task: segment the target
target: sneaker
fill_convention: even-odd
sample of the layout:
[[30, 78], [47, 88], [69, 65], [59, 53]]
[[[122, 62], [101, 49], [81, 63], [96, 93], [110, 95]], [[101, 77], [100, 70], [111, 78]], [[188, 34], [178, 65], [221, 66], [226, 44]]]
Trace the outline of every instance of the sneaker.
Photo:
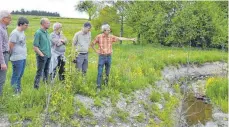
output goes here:
[[97, 87], [96, 93], [98, 93], [96, 94], [100, 93], [101, 89], [101, 87]]
[[36, 89], [39, 89], [39, 86], [38, 85], [34, 85], [35, 90]]
[[15, 89], [15, 94], [20, 94], [21, 93], [20, 89]]

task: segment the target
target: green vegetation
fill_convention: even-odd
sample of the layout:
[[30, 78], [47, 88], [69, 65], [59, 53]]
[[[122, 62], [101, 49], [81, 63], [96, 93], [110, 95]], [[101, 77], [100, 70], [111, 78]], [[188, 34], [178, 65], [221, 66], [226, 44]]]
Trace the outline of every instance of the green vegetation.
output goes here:
[[94, 105], [100, 107], [102, 107], [103, 103], [102, 105], [102, 100], [100, 98], [96, 97], [94, 100]]
[[[155, 44], [137, 45], [132, 45], [132, 42], [126, 42], [124, 41], [122, 45], [114, 44], [113, 49], [111, 73], [110, 74], [110, 79], [107, 87], [102, 86], [102, 91], [98, 94], [96, 94], [96, 86], [97, 68], [98, 56], [90, 48], [89, 55], [89, 68], [87, 74], [84, 80], [76, 70], [72, 60], [75, 56], [71, 52], [71, 41], [75, 32], [79, 31], [82, 27], [83, 23], [87, 21], [82, 19], [67, 19], [50, 17], [51, 25], [56, 22], [59, 22], [63, 24], [63, 32], [69, 41], [66, 53], [67, 60], [66, 67], [66, 79], [63, 83], [56, 80], [54, 84], [50, 84], [46, 85], [41, 82], [39, 90], [35, 90], [33, 87], [33, 82], [36, 71], [36, 62], [35, 55], [32, 44], [35, 31], [39, 28], [40, 17], [26, 16], [30, 22], [28, 30], [25, 32], [26, 37], [28, 52], [26, 69], [22, 79], [22, 93], [19, 95], [14, 95], [13, 91], [10, 84], [10, 79], [12, 72], [12, 66], [9, 61], [9, 69], [7, 73], [7, 80], [4, 86], [3, 96], [0, 99], [0, 114], [7, 114], [11, 123], [21, 123], [26, 120], [30, 121], [28, 126], [41, 126], [48, 121], [55, 123], [61, 123], [62, 125], [79, 126], [79, 122], [74, 120], [74, 116], [91, 117], [92, 115], [91, 111], [84, 106], [79, 101], [74, 99], [76, 93], [91, 97], [95, 100], [95, 105], [99, 107], [103, 105], [101, 102], [102, 98], [110, 98], [113, 106], [115, 105], [118, 100], [121, 93], [128, 95], [133, 91], [147, 87], [149, 85], [154, 85], [154, 82], [161, 78], [161, 71], [165, 66], [170, 65], [187, 64], [186, 59], [189, 51], [190, 55], [190, 62], [199, 64], [207, 62], [222, 61], [228, 61], [227, 52], [223, 52], [216, 49], [204, 50], [193, 48], [189, 49], [185, 47], [181, 48], [167, 47]], [[159, 110], [157, 116], [169, 123], [166, 119], [171, 111], [166, 109], [165, 112], [160, 113]], [[16, 27], [16, 21], [19, 15], [13, 16], [13, 22], [8, 28], [8, 34]], [[166, 95], [162, 95], [168, 102], [168, 107], [175, 104], [175, 99]], [[129, 114], [123, 111], [118, 111], [118, 117], [125, 121]], [[92, 30], [92, 40], [101, 31]], [[159, 97], [152, 95], [153, 97], [152, 101], [158, 101]], [[152, 108], [144, 104], [145, 109], [149, 109]], [[142, 114], [136, 119], [142, 120]], [[113, 121], [113, 118], [108, 118], [108, 121]], [[53, 31], [50, 27], [49, 33]], [[51, 99], [47, 100], [48, 96]]]
[[228, 36], [227, 31], [228, 14], [227, 1], [164, 1], [146, 1], [144, 2], [138, 1], [127, 3], [126, 14], [126, 22], [130, 27], [131, 25], [133, 29], [137, 34], [139, 39], [139, 43], [159, 43], [163, 45], [174, 46], [180, 46], [180, 47], [191, 44], [194, 47], [198, 47], [207, 48], [211, 47], [220, 48], [224, 47], [227, 51], [228, 42], [227, 40]]
[[173, 89], [174, 89], [176, 93], [180, 93], [181, 89], [180, 91], [180, 85], [179, 84], [175, 84], [174, 86], [173, 84]]
[[116, 114], [122, 121], [127, 122], [127, 117], [129, 117], [129, 112], [119, 109], [117, 109], [117, 114]]
[[206, 94], [209, 98], [210, 96], [211, 101], [220, 107], [223, 112], [228, 113], [228, 78], [226, 77], [222, 78], [210, 78], [207, 80], [206, 89]]
[[161, 98], [161, 94], [160, 93], [156, 91], [152, 91], [151, 95], [150, 96], [150, 100], [153, 102], [159, 102]]
[[80, 108], [79, 109], [77, 113], [80, 117], [86, 117], [87, 116], [92, 117], [93, 115], [91, 111], [84, 106], [81, 102], [77, 101], [76, 103], [76, 107]]
[[145, 119], [145, 115], [142, 113], [139, 114], [139, 115], [135, 117], [136, 121], [141, 122], [143, 122]]
[[108, 116], [107, 119], [108, 122], [111, 123], [115, 123], [115, 121], [112, 116]]
[[167, 91], [166, 93], [163, 93], [164, 98], [167, 102], [170, 98], [170, 95]]
[[[158, 106], [155, 104], [152, 105], [150, 110], [151, 116], [151, 118], [152, 118], [156, 117], [160, 119], [161, 121], [160, 123], [156, 123], [154, 120], [154, 119], [150, 119], [148, 127], [149, 125], [149, 127], [153, 126], [158, 127], [156, 126], [162, 127], [166, 126], [167, 127], [173, 127], [174, 125], [174, 119], [175, 119], [173, 115], [172, 117], [173, 112], [176, 107], [177, 106], [178, 106], [179, 101], [178, 96], [180, 95], [175, 95], [173, 96], [172, 96], [168, 98], [166, 99], [168, 99], [165, 103], [163, 109], [160, 110]], [[165, 95], [164, 98], [166, 98]]]
[[112, 27], [112, 33], [116, 35], [130, 36], [134, 36], [138, 37], [138, 44], [158, 43], [162, 45], [171, 46], [181, 47], [189, 45], [193, 47], [201, 47], [202, 49], [209, 48], [218, 48], [222, 49], [227, 50], [228, 44], [227, 38], [228, 38], [227, 30], [228, 14], [228, 1], [143, 1], [117, 1], [89, 2], [85, 1], [80, 3], [76, 8], [89, 14], [89, 21], [93, 14], [92, 22], [97, 30], [99, 30], [102, 23], [109, 23]]

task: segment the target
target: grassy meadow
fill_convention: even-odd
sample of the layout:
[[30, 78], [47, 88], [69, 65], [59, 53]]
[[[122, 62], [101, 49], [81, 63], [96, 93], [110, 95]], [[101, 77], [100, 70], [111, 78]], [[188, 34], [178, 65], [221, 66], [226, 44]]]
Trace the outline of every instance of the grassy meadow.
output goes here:
[[[49, 17], [52, 26], [54, 22], [59, 22], [63, 24], [63, 32], [69, 41], [66, 53], [67, 60], [66, 67], [66, 80], [63, 82], [55, 81], [55, 83], [46, 85], [41, 82], [39, 91], [33, 88], [33, 83], [36, 71], [36, 64], [35, 53], [33, 50], [33, 36], [36, 30], [40, 27], [39, 23], [41, 17], [30, 16], [26, 16], [30, 22], [29, 27], [26, 32], [26, 39], [28, 55], [26, 68], [22, 80], [22, 93], [15, 96], [10, 85], [10, 81], [12, 73], [12, 66], [10, 61], [9, 64], [9, 69], [7, 73], [7, 80], [4, 86], [4, 91], [3, 96], [0, 100], [0, 114], [6, 114], [13, 126], [22, 126], [23, 121], [27, 120], [30, 121], [29, 126], [33, 127], [36, 126], [43, 126], [44, 122], [48, 119], [53, 122], [68, 126], [80, 126], [79, 122], [73, 118], [77, 114], [82, 117], [91, 117], [91, 112], [79, 101], [74, 101], [75, 94], [80, 94], [89, 96], [95, 100], [96, 105], [101, 106], [101, 100], [107, 97], [111, 99], [113, 105], [115, 105], [121, 93], [128, 96], [133, 91], [144, 88], [150, 85], [154, 86], [154, 82], [161, 78], [161, 71], [165, 66], [172, 65], [176, 66], [180, 64], [187, 64], [187, 57], [190, 56], [190, 62], [193, 63], [199, 64], [207, 62], [222, 61], [227, 62], [228, 56], [227, 52], [214, 49], [204, 50], [193, 48], [183, 47], [185, 48], [166, 47], [151, 44], [147, 45], [133, 45], [132, 42], [125, 42], [121, 45], [118, 43], [113, 46], [112, 64], [111, 68], [109, 84], [106, 88], [102, 86], [102, 91], [98, 94], [96, 94], [96, 86], [97, 68], [98, 56], [90, 48], [89, 57], [89, 66], [86, 78], [84, 80], [76, 70], [74, 64], [71, 62], [74, 56], [71, 52], [72, 39], [75, 32], [79, 31], [87, 20], [83, 19], [66, 19]], [[12, 24], [8, 28], [8, 34], [16, 27], [16, 23], [18, 16], [13, 16]], [[170, 106], [178, 102], [171, 99], [176, 99], [171, 97], [168, 103], [168, 111]], [[92, 40], [101, 31], [95, 31], [92, 27]], [[52, 27], [51, 26], [48, 33], [52, 33]], [[76, 107], [80, 108], [80, 110], [76, 111]], [[166, 122], [167, 116], [163, 116]], [[47, 100], [48, 96], [51, 99]], [[50, 101], [48, 108], [47, 104]], [[167, 114], [165, 115], [169, 115], [169, 110]], [[158, 100], [157, 98], [153, 100]]]

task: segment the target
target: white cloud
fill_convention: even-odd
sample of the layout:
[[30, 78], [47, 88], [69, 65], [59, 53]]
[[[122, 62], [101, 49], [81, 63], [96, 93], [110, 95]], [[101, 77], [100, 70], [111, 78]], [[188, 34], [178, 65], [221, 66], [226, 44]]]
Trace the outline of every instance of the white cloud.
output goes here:
[[17, 10], [21, 10], [22, 8], [26, 10], [40, 10], [52, 12], [58, 12], [61, 16], [62, 17], [79, 18], [88, 18], [88, 15], [85, 13], [83, 13], [76, 11], [73, 6], [77, 4], [77, 0], [38, 0], [40, 1], [36, 0], [3, 0], [5, 1], [1, 1], [0, 10], [10, 10], [8, 11]]

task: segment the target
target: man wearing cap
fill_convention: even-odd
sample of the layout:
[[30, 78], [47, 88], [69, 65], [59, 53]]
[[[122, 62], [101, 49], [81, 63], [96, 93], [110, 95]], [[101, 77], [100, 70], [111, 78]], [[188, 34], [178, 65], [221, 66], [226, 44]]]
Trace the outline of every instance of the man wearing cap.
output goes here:
[[6, 74], [8, 66], [9, 54], [9, 49], [8, 38], [7, 27], [11, 22], [12, 19], [11, 16], [10, 12], [3, 10], [5, 11], [0, 11], [0, 97], [2, 94], [3, 85], [5, 82], [6, 78]]
[[90, 30], [91, 28], [91, 24], [89, 22], [85, 22], [83, 27], [82, 30], [76, 33], [75, 34], [73, 40], [73, 45], [75, 46], [76, 50], [76, 51], [78, 54], [77, 58], [75, 59], [77, 59], [76, 68], [85, 75], [87, 71], [88, 65], [88, 51], [91, 40], [91, 34]]
[[[117, 37], [113, 35], [110, 34], [110, 26], [108, 24], [104, 24], [103, 26], [102, 24], [102, 34], [97, 35], [95, 39], [91, 45], [91, 46], [94, 50], [99, 56], [98, 67], [97, 84], [97, 89], [99, 92], [101, 88], [101, 84], [103, 69], [104, 65], [105, 65], [105, 69], [106, 75], [105, 82], [106, 86], [108, 84], [108, 80], [110, 71], [111, 64], [112, 46], [113, 43], [121, 40], [136, 41], [136, 39], [135, 38], [131, 38]], [[95, 43], [96, 45], [97, 43], [99, 48], [98, 50], [94, 48]]]

